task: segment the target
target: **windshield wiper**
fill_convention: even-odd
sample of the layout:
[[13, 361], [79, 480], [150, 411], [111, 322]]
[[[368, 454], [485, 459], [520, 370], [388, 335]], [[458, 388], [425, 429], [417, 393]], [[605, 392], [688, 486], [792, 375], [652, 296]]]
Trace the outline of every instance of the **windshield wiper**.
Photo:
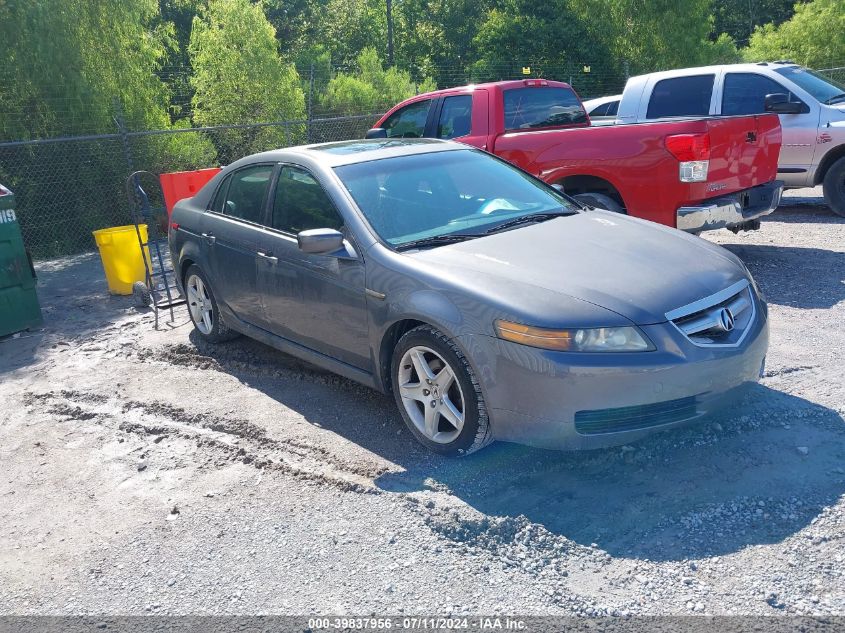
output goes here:
[[485, 231], [485, 234], [490, 234], [525, 224], [541, 222], [559, 217], [573, 215], [578, 211], [565, 210], [551, 212], [539, 212], [530, 214], [516, 218], [495, 226]]
[[845, 99], [845, 93], [841, 93], [839, 94], [831, 97], [825, 101], [823, 102], [827, 105], [831, 105], [835, 102]]
[[440, 235], [410, 241], [396, 246], [396, 250], [401, 251], [416, 248], [420, 248], [443, 245], [460, 242], [479, 237], [484, 237], [484, 234], [456, 233]]

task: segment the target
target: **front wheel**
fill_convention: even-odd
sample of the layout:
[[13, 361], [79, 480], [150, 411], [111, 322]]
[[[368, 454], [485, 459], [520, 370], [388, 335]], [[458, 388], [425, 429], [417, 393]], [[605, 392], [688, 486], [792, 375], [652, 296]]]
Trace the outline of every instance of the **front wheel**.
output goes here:
[[845, 217], [845, 156], [837, 160], [828, 170], [823, 181], [823, 190], [825, 198], [830, 208], [838, 215]]
[[459, 348], [442, 333], [430, 326], [421, 326], [411, 330], [401, 337], [393, 353], [391, 374], [393, 393], [403, 419], [414, 437], [422, 444], [434, 452], [450, 456], [468, 455], [493, 441], [485, 404], [478, 381], [469, 363]]
[[221, 342], [235, 337], [236, 333], [232, 332], [222, 321], [217, 303], [206, 276], [198, 266], [192, 264], [186, 272], [185, 281], [186, 299], [190, 317], [197, 331], [203, 339], [211, 343]]

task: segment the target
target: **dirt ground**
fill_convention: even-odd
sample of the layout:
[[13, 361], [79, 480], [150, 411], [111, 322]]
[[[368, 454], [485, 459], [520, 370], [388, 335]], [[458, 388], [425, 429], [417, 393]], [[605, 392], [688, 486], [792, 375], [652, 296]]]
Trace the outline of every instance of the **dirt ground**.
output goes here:
[[0, 614], [522, 614], [845, 614], [845, 223], [806, 192], [800, 192], [753, 233], [717, 232], [706, 236], [742, 257], [770, 302], [771, 344], [765, 376], [741, 406], [716, 419], [617, 449], [563, 454], [498, 443], [462, 461], [432, 456], [412, 441], [390, 399], [244, 338], [212, 348], [198, 343], [183, 308], [173, 326], [153, 331], [151, 313], [134, 309], [131, 298], [109, 297], [96, 254], [38, 265], [45, 329], [0, 341]]

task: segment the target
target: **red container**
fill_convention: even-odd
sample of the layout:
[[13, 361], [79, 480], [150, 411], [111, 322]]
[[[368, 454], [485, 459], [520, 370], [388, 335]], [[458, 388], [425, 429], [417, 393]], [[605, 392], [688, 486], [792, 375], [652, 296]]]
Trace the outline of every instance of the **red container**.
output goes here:
[[160, 174], [160, 179], [167, 213], [169, 217], [175, 204], [182, 199], [192, 197], [210, 180], [219, 172], [222, 168], [206, 168], [201, 170], [167, 173]]

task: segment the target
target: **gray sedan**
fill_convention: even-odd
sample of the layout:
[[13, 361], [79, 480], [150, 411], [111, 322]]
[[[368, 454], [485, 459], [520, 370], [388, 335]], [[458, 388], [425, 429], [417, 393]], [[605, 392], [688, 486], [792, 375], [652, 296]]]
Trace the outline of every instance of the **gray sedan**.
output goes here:
[[252, 155], [227, 167], [192, 198], [179, 202], [173, 211], [170, 238], [171, 251], [198, 335], [213, 343], [241, 333], [378, 390], [392, 394], [411, 433], [427, 448], [450, 456], [471, 453], [496, 439], [554, 448], [591, 448], [630, 442], [653, 431], [693, 421], [738, 398], [761, 374], [768, 343], [767, 307], [745, 266], [730, 252], [684, 232], [601, 210], [586, 210], [542, 182], [489, 154], [455, 143], [426, 139], [383, 139], [305, 146]]

